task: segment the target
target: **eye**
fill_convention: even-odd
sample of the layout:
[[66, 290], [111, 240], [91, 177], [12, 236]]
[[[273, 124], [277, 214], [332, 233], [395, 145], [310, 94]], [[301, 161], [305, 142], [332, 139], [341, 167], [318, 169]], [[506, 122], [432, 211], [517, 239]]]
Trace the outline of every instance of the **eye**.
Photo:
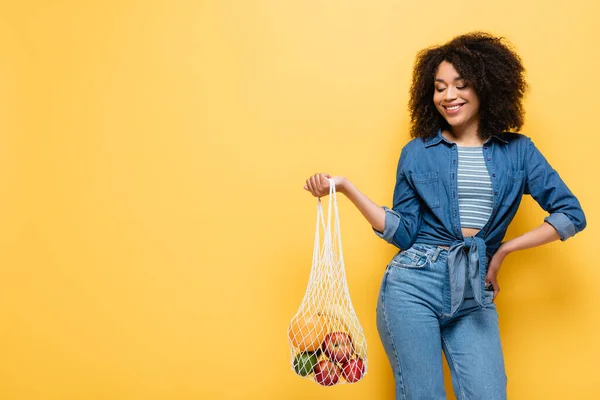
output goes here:
[[446, 89], [442, 87], [439, 87], [435, 89], [437, 90], [436, 91], [438, 92], [442, 92]]
[[467, 88], [468, 86], [469, 85], [465, 84], [461, 86], [457, 86], [457, 89], [462, 90]]

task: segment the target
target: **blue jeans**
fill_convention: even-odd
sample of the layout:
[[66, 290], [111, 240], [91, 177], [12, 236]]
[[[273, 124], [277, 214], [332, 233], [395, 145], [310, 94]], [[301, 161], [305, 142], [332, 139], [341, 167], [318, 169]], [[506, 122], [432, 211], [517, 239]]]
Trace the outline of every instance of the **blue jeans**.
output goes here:
[[458, 311], [450, 317], [446, 311], [450, 309], [449, 280], [447, 262], [448, 251], [441, 247], [423, 244], [416, 244], [408, 250], [399, 252], [387, 267], [382, 282], [377, 307], [377, 327], [393, 371], [396, 385], [396, 399], [409, 400], [423, 399], [430, 400], [446, 399], [442, 363], [442, 349], [451, 371], [454, 392], [458, 400], [506, 399], [506, 387], [507, 381], [499, 333], [498, 316], [495, 305], [492, 301], [493, 291], [485, 291], [483, 308], [475, 301], [471, 287], [467, 281], [464, 299]]

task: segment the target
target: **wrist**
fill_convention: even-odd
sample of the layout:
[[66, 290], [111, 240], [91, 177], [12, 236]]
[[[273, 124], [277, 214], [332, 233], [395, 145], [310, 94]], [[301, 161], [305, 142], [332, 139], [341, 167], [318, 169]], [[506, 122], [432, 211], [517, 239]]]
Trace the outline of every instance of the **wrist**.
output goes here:
[[345, 195], [347, 194], [349, 187], [351, 184], [351, 182], [345, 177], [341, 176], [340, 179], [340, 180], [336, 187], [336, 191], [337, 191]]
[[507, 245], [508, 242], [506, 242], [501, 244], [497, 251], [501, 257], [505, 257], [513, 251], [510, 249], [510, 245]]

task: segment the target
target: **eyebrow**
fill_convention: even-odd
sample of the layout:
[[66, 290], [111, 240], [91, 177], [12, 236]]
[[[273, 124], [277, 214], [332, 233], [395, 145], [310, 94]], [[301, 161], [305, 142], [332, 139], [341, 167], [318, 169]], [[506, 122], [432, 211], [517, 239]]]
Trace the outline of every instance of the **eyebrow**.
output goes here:
[[[447, 83], [442, 79], [438, 78], [435, 78], [435, 82]], [[465, 80], [465, 79], [459, 76], [459, 77], [454, 78], [453, 82], [454, 81], [463, 80]]]

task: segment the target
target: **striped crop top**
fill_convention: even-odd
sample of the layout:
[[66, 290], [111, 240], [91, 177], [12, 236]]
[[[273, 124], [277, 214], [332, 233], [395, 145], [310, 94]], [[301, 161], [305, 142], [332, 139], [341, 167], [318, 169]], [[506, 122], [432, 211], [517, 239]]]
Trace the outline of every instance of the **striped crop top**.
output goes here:
[[482, 147], [464, 147], [458, 146], [458, 172], [457, 177], [460, 221], [462, 228], [469, 228], [482, 229], [490, 217], [493, 209], [493, 190], [489, 174], [485, 162]]

